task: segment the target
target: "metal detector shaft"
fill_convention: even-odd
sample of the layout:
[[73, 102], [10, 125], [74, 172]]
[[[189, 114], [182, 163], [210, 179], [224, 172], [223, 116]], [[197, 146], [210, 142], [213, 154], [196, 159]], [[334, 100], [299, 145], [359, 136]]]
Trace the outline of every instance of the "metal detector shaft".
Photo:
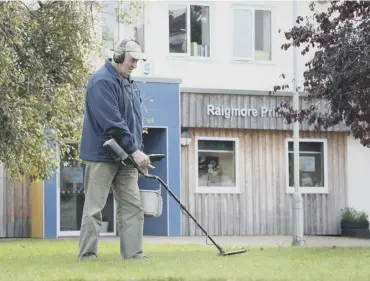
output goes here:
[[110, 139], [104, 143], [104, 147], [105, 147], [112, 153], [125, 165], [124, 160], [128, 158], [132, 163], [139, 173], [145, 177], [155, 179], [161, 183], [166, 189], [169, 193], [177, 202], [180, 206], [182, 210], [186, 212], [186, 213], [196, 224], [202, 231], [211, 241], [214, 245], [219, 251], [219, 255], [224, 256], [238, 254], [246, 252], [245, 249], [229, 252], [225, 252], [213, 239], [208, 233], [199, 223], [196, 219], [187, 209], [181, 202], [180, 200], [160, 177], [153, 175], [144, 173], [137, 163], [133, 160], [131, 156], [124, 152], [124, 150], [118, 145], [114, 139]]
[[183, 210], [187, 213], [188, 216], [192, 218], [192, 219], [196, 224], [211, 241], [217, 248], [219, 250], [220, 254], [223, 254], [224, 252], [222, 248], [216, 243], [208, 233], [198, 222], [195, 217], [192, 216], [192, 215], [181, 202], [180, 200], [172, 191], [162, 179], [157, 176], [153, 175], [144, 175], [145, 177], [150, 178], [154, 178], [162, 184], [173, 198], [175, 199], [182, 209]]
[[192, 215], [181, 202], [180, 200], [167, 185], [160, 177], [150, 174], [145, 174], [139, 166], [131, 159], [130, 159], [135, 167], [139, 172], [141, 174], [145, 177], [148, 178], [155, 179], [161, 183], [166, 189], [169, 193], [177, 202], [180, 206], [195, 223], [212, 242], [217, 248], [219, 250], [220, 254], [224, 253], [223, 249], [216, 243], [208, 233], [198, 222], [195, 217], [192, 216]]
[[157, 176], [153, 175], [144, 175], [145, 177], [150, 178], [154, 178], [158, 180], [166, 189], [170, 194], [177, 202], [180, 206], [187, 214], [196, 224], [211, 241], [214, 245], [219, 251], [219, 255], [222, 256], [226, 256], [240, 254], [246, 252], [246, 250], [244, 249], [228, 252], [224, 252], [224, 251], [212, 238], [204, 228], [200, 225], [196, 219], [186, 208], [181, 202], [180, 200], [172, 191], [162, 179]]
[[160, 182], [166, 189], [169, 193], [177, 202], [180, 206], [187, 214], [196, 224], [211, 241], [214, 245], [219, 251], [219, 255], [222, 256], [226, 256], [239, 254], [247, 252], [246, 251], [246, 249], [237, 250], [235, 251], [225, 252], [213, 239], [204, 228], [200, 225], [196, 219], [186, 208], [181, 202], [180, 200], [172, 191], [162, 179], [157, 176], [148, 174], [143, 177], [149, 178], [153, 178]]

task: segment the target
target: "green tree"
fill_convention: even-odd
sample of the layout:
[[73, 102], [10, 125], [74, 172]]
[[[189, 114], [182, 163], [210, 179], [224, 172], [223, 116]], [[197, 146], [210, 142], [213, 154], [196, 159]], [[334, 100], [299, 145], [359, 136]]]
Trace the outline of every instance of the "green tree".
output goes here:
[[[359, 140], [365, 146], [370, 147], [370, 19], [370, 1], [330, 1], [328, 8], [325, 12], [315, 12], [315, 1], [309, 5], [313, 15], [308, 17], [297, 16], [297, 25], [284, 34], [288, 42], [282, 45], [281, 49], [288, 50], [292, 45], [302, 49], [301, 54], [305, 55], [315, 47], [313, 57], [306, 64], [307, 69], [304, 73], [303, 91], [308, 93], [307, 101], [309, 106], [298, 111], [294, 111], [290, 102], [283, 103], [278, 110], [286, 119], [289, 124], [296, 120], [302, 121], [307, 120], [309, 124], [314, 124], [317, 130], [331, 127], [340, 123], [344, 123], [355, 138]], [[330, 110], [324, 113], [320, 112], [317, 105], [320, 100], [326, 101]], [[290, 88], [286, 85], [274, 87], [274, 91]]]
[[[4, 163], [13, 181], [19, 180], [22, 176], [27, 175], [33, 180], [43, 178], [59, 163], [56, 157], [56, 143], [60, 148], [60, 155], [64, 154], [65, 150], [70, 149], [64, 142], [71, 139], [79, 140], [83, 116], [85, 87], [89, 77], [93, 70], [92, 58], [102, 50], [101, 45], [97, 37], [98, 15], [101, 5], [95, 1], [9, 1], [0, 3], [0, 104], [0, 162]], [[132, 10], [138, 7], [132, 4]]]

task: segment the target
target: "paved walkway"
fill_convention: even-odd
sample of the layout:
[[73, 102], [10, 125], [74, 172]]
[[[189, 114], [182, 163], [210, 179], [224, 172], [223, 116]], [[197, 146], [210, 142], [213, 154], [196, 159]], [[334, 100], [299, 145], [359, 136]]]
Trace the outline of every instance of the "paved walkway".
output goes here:
[[[291, 246], [292, 240], [292, 236], [212, 236], [212, 237], [216, 243], [221, 245], [242, 246], [249, 246], [253, 247], [264, 246], [279, 246], [277, 247]], [[361, 239], [341, 237], [315, 236], [304, 236], [304, 245], [310, 247], [331, 247], [335, 246], [340, 247], [356, 247], [360, 246], [365, 247], [370, 247], [370, 239]], [[201, 244], [206, 245], [206, 243], [211, 244], [212, 242], [204, 236], [180, 236], [176, 237], [158, 236], [144, 236], [144, 243], [163, 244]], [[99, 241], [109, 241], [116, 242], [120, 241], [118, 236], [116, 237], [101, 237]], [[78, 237], [63, 237], [58, 240], [71, 240], [78, 241]], [[8, 239], [0, 239], [0, 242], [4, 242], [12, 240], [29, 240], [29, 238], [12, 239]]]
[[[292, 240], [292, 236], [211, 236], [216, 243], [223, 245], [236, 245], [259, 246], [291, 246]], [[340, 247], [352, 247], [361, 246], [370, 247], [370, 239], [362, 239], [339, 237], [317, 236], [305, 236], [304, 239], [305, 245], [311, 247], [331, 247], [335, 246]], [[144, 236], [144, 243], [180, 243], [185, 244], [190, 243], [201, 244], [212, 243], [208, 238], [207, 242], [205, 236], [193, 236], [189, 237], [185, 236], [181, 237], [151, 236]], [[102, 240], [114, 241], [118, 241], [118, 237], [102, 237]]]

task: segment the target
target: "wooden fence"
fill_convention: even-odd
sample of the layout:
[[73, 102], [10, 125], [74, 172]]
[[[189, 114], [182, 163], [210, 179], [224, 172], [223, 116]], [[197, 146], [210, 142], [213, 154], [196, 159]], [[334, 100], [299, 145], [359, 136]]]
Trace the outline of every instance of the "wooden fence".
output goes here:
[[14, 183], [10, 181], [8, 173], [3, 164], [0, 163], [0, 238], [26, 238], [30, 237], [31, 229], [30, 222], [31, 212], [30, 181], [25, 176], [22, 182]]

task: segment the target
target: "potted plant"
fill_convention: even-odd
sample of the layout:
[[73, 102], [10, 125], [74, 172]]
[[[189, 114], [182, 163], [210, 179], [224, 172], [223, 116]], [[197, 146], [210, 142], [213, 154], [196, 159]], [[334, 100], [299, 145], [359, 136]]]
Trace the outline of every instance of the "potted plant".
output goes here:
[[368, 216], [366, 212], [362, 211], [358, 211], [353, 208], [348, 208], [342, 209], [341, 224], [341, 232], [343, 236], [355, 237], [362, 238], [370, 238], [370, 234]]

